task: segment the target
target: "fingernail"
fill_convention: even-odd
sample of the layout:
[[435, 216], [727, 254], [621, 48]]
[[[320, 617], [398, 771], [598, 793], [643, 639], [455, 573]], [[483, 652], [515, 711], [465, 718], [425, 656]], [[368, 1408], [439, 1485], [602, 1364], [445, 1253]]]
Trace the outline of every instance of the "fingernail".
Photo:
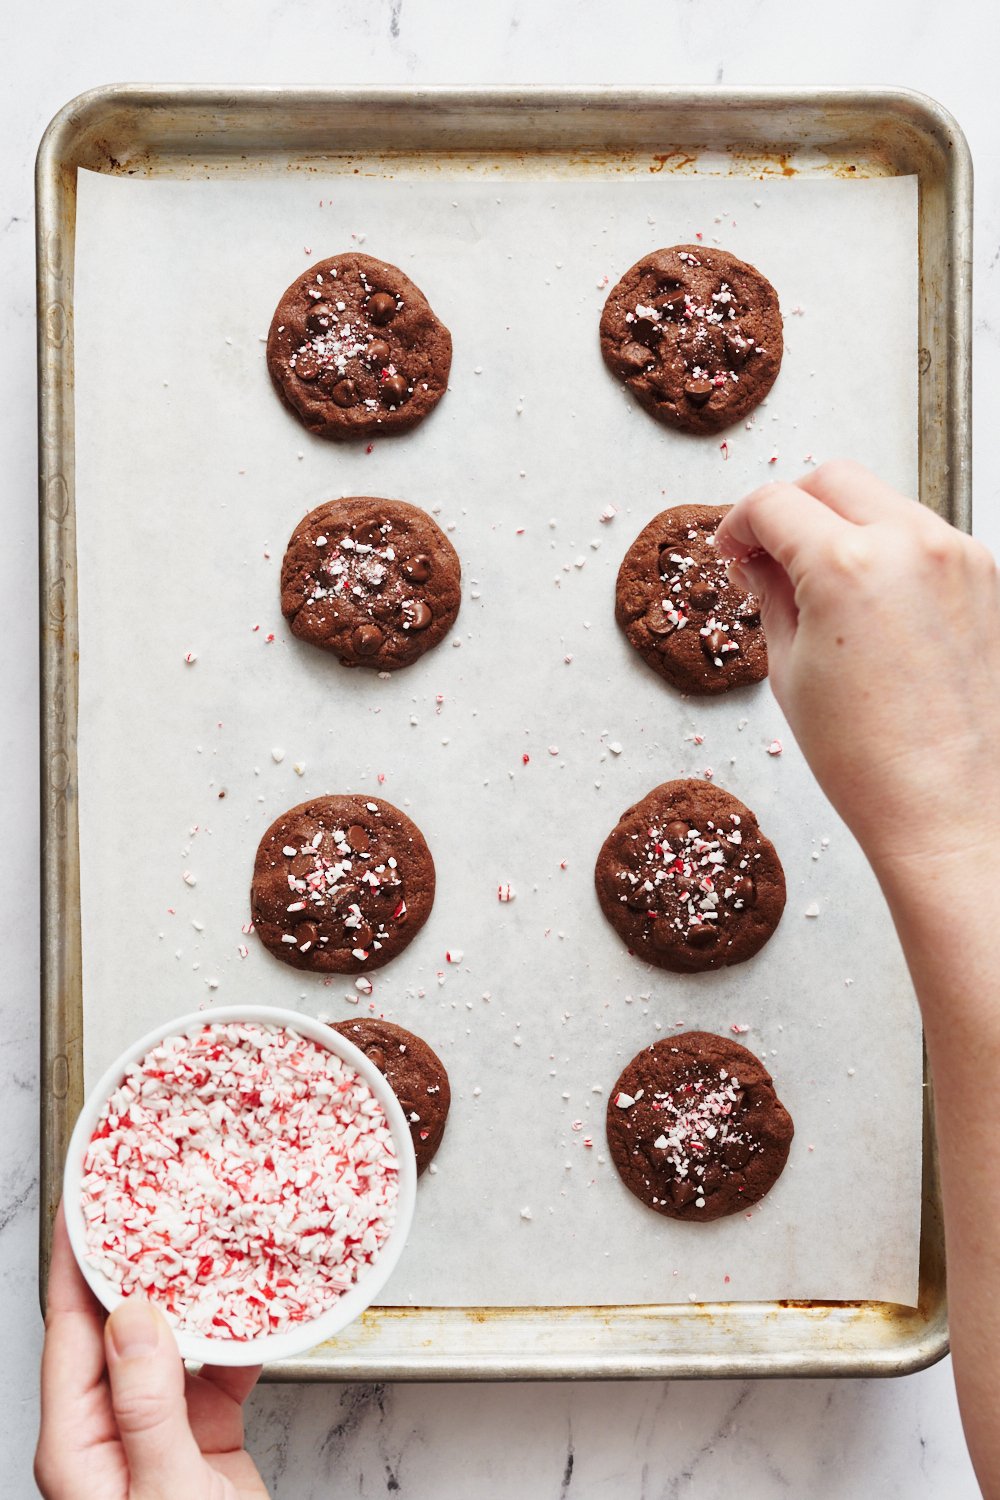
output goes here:
[[115, 1352], [119, 1357], [126, 1358], [150, 1353], [159, 1343], [159, 1322], [151, 1305], [142, 1297], [132, 1297], [125, 1300], [109, 1317], [108, 1324]]

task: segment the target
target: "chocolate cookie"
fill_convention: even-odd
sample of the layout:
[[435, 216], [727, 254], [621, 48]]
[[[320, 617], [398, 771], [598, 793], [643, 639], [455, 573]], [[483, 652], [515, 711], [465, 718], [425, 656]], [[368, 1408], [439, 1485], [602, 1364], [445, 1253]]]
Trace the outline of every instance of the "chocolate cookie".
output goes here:
[[782, 322], [777, 296], [769, 282], [753, 267], [726, 252], [695, 244], [653, 251], [630, 268], [609, 294], [600, 323], [601, 350], [607, 366], [659, 422], [697, 434], [713, 434], [744, 418], [768, 394], [779, 371], [783, 348]]
[[425, 418], [445, 393], [451, 364], [452, 344], [449, 330], [438, 320], [421, 291], [398, 267], [352, 252], [319, 262], [295, 280], [282, 296], [272, 320], [267, 343], [267, 366], [280, 398], [308, 429], [323, 437], [340, 440], [408, 430]]
[[360, 1019], [334, 1023], [333, 1028], [360, 1048], [386, 1078], [407, 1116], [416, 1157], [418, 1175], [424, 1171], [435, 1155], [443, 1137], [451, 1099], [448, 1075], [439, 1057], [425, 1041], [401, 1027], [390, 1022], [376, 1019]]
[[633, 647], [660, 676], [682, 692], [709, 695], [756, 682], [767, 675], [767, 649], [757, 600], [730, 585], [726, 569], [711, 540], [728, 508], [691, 504], [665, 510], [644, 528], [623, 558], [616, 585], [616, 618]]
[[625, 812], [599, 852], [595, 873], [596, 892], [604, 915], [633, 952], [653, 965], [679, 973], [709, 970], [742, 962], [757, 953], [776, 929], [785, 903], [785, 879], [775, 848], [759, 829], [756, 817], [744, 804], [714, 784], [690, 778], [663, 783]]
[[286, 550], [281, 573], [281, 606], [295, 636], [335, 653], [343, 664], [390, 671], [407, 666], [440, 642], [453, 623], [460, 605], [461, 566], [457, 553], [436, 523], [422, 510], [405, 502], [365, 497], [329, 501], [310, 512], [295, 529]]
[[403, 812], [384, 800], [364, 795], [325, 796], [299, 805], [280, 816], [265, 833], [257, 850], [251, 892], [252, 919], [258, 936], [272, 954], [298, 969], [344, 973], [380, 968], [396, 956], [411, 942], [428, 917], [434, 900], [435, 872], [432, 856], [419, 829]]
[[772, 1187], [785, 1166], [794, 1132], [792, 1120], [776, 1095], [770, 1073], [746, 1047], [713, 1034], [694, 1031], [656, 1042], [632, 1058], [612, 1090], [607, 1109], [607, 1134], [611, 1156], [626, 1187], [645, 1204], [669, 1218], [707, 1222], [739, 1211], [760, 1200]]

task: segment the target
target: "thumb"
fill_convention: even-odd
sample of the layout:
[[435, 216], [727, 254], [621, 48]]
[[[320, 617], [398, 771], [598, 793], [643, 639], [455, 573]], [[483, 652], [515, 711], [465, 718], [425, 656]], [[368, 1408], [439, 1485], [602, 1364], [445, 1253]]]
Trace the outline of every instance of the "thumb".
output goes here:
[[188, 1500], [197, 1500], [204, 1486], [205, 1467], [189, 1425], [185, 1400], [184, 1369], [171, 1330], [162, 1315], [144, 1299], [133, 1295], [111, 1313], [105, 1327], [105, 1345], [113, 1410], [130, 1475], [130, 1500], [173, 1500], [182, 1495]]
[[792, 643], [798, 623], [798, 618], [793, 585], [784, 568], [766, 553], [759, 551], [728, 563], [728, 575], [735, 588], [757, 597], [761, 608], [761, 617], [770, 655], [782, 661]]

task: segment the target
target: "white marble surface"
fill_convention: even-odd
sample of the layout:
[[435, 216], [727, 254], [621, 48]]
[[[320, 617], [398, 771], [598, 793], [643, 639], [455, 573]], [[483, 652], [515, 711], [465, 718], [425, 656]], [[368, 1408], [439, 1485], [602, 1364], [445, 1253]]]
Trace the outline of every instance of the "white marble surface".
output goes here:
[[[110, 81], [481, 82], [906, 85], [932, 93], [956, 113], [971, 142], [977, 173], [976, 287], [977, 531], [1000, 551], [1000, 467], [991, 437], [1000, 389], [1000, 167], [990, 60], [1000, 44], [1000, 23], [991, 0], [953, 0], [947, 7], [903, 0], [845, 0], [827, 12], [792, 0], [334, 0], [179, 0], [155, 8], [112, 0], [88, 7], [55, 0], [50, 5], [6, 11], [0, 32], [7, 61], [0, 99], [0, 399], [3, 411], [0, 574], [0, 665], [5, 697], [0, 722], [7, 855], [0, 869], [6, 964], [0, 995], [4, 1042], [0, 1063], [0, 1265], [5, 1313], [5, 1356], [0, 1363], [0, 1471], [10, 1500], [30, 1495], [40, 1327], [36, 1301], [37, 1073], [37, 731], [32, 163], [38, 139], [56, 108], [86, 87]], [[533, 1500], [650, 1500], [678, 1496], [794, 1496], [964, 1500], [978, 1493], [964, 1449], [948, 1363], [903, 1381], [520, 1386], [270, 1387], [256, 1393], [249, 1408], [250, 1445], [281, 1500], [398, 1495], [408, 1500], [527, 1497]]]

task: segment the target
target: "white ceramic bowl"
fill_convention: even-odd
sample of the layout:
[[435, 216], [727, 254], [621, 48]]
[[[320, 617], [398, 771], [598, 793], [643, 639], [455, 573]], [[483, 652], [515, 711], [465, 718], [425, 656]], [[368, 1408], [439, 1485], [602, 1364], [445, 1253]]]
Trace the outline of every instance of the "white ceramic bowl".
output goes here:
[[416, 1161], [409, 1128], [401, 1107], [384, 1077], [359, 1048], [331, 1028], [297, 1012], [269, 1006], [232, 1006], [208, 1009], [173, 1020], [140, 1038], [118, 1058], [92, 1089], [80, 1113], [69, 1144], [64, 1171], [64, 1208], [70, 1243], [85, 1280], [108, 1312], [124, 1300], [119, 1288], [87, 1263], [81, 1184], [85, 1154], [103, 1108], [131, 1066], [163, 1039], [212, 1023], [249, 1022], [289, 1028], [339, 1056], [360, 1075], [382, 1106], [394, 1141], [399, 1165], [397, 1210], [394, 1225], [374, 1264], [323, 1316], [283, 1333], [265, 1335], [249, 1340], [213, 1339], [175, 1329], [179, 1349], [184, 1360], [230, 1366], [254, 1365], [297, 1356], [335, 1336], [372, 1303], [397, 1265], [411, 1226], [416, 1194]]

